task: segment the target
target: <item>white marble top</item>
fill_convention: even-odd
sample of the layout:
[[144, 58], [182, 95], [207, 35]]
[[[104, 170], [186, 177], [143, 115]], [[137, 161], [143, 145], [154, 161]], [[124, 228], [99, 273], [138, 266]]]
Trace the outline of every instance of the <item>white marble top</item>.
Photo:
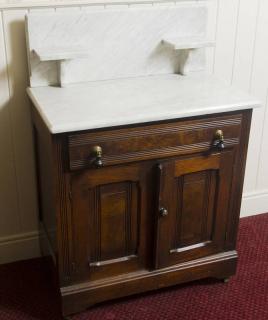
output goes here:
[[148, 122], [217, 113], [253, 108], [260, 106], [259, 101], [242, 92], [224, 84], [213, 76], [198, 74], [187, 76], [171, 75], [151, 76], [123, 79], [99, 81], [73, 85], [65, 88], [53, 87], [44, 87], [28, 88], [28, 93], [33, 102], [52, 134], [74, 131]]

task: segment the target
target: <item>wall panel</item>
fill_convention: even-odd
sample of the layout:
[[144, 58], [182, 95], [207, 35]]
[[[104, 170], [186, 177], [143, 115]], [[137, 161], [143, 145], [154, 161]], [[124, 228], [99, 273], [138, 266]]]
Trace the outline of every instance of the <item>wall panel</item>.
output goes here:
[[3, 12], [3, 24], [5, 36], [5, 44], [9, 85], [10, 93], [10, 97], [7, 106], [11, 116], [11, 127], [13, 138], [13, 142], [16, 172], [16, 181], [18, 188], [18, 203], [21, 227], [21, 232], [31, 231], [37, 228], [37, 222], [36, 213], [37, 209], [36, 200], [36, 191], [35, 182], [33, 149], [32, 132], [30, 116], [29, 101], [25, 91], [28, 81], [27, 64], [24, 25], [24, 18], [27, 10], [11, 10]]
[[215, 56], [214, 73], [219, 77], [223, 79], [227, 83], [231, 85], [234, 60], [234, 53], [236, 45], [237, 25], [237, 21], [239, 6], [239, 0], [219, 0], [219, 5], [217, 21], [217, 28], [216, 41]]
[[258, 136], [252, 138], [252, 144], [258, 142], [261, 148], [261, 151], [259, 157], [256, 161], [258, 166], [257, 183], [256, 190], [267, 190], [268, 195], [268, 149], [267, 145], [268, 137], [268, 132], [267, 128], [268, 124], [267, 114], [268, 72], [268, 2], [265, 0], [260, 0], [260, 6], [256, 38], [254, 59], [252, 75], [251, 92], [262, 100], [263, 105], [267, 107], [257, 111], [256, 114], [254, 125], [258, 130]]
[[[219, 0], [215, 0], [211, 1], [208, 1], [208, 15], [207, 34], [207, 38], [216, 42], [217, 30], [217, 20], [219, 12]], [[216, 50], [216, 46], [215, 46], [211, 48], [207, 48], [207, 70], [210, 74], [214, 72], [215, 56]]]
[[0, 237], [2, 237], [19, 232], [20, 228], [20, 220], [18, 206], [18, 193], [16, 181], [16, 174], [13, 153], [13, 146], [9, 104], [9, 94], [8, 77], [6, 59], [2, 15], [0, 15], [0, 151], [1, 149], [0, 156]]
[[[237, 23], [236, 41], [234, 55], [234, 62], [231, 83], [242, 90], [249, 91], [251, 87], [251, 84], [255, 49], [257, 21], [259, 14], [259, 7], [260, 1], [242, 0], [244, 1], [240, 1], [238, 18]], [[255, 165], [256, 161], [256, 157], [258, 157], [260, 152], [260, 144], [255, 142], [261, 140], [261, 130], [260, 126], [256, 126], [255, 124], [259, 116], [258, 111], [254, 110], [253, 116], [253, 120], [254, 125], [252, 126], [247, 163], [247, 167], [245, 180], [244, 191], [249, 192], [254, 190], [256, 186], [256, 179], [258, 171], [258, 166]]]

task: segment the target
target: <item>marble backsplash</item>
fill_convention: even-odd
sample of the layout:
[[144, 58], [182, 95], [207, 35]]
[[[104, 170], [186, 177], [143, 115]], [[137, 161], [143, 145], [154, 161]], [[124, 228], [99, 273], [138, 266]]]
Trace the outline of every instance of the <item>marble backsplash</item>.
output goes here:
[[[203, 3], [184, 2], [179, 5], [172, 5], [155, 8], [150, 7], [108, 9], [104, 10], [92, 10], [88, 12], [33, 14], [29, 14], [27, 18], [28, 48], [31, 86], [57, 85], [60, 81], [64, 84], [129, 77], [163, 74], [178, 73], [180, 68], [180, 51], [174, 50], [170, 47], [163, 45], [162, 40], [166, 38], [205, 38], [207, 21], [207, 6]], [[197, 69], [205, 64], [204, 50], [200, 49], [194, 57], [193, 65], [198, 65]]]

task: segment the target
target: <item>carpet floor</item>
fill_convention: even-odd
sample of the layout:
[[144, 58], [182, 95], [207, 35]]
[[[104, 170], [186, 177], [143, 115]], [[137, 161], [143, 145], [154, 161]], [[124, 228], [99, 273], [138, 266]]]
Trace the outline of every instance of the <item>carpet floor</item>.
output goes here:
[[[169, 320], [177, 319], [188, 320], [268, 320], [268, 214], [260, 215], [241, 219], [238, 240], [239, 263], [236, 276], [232, 277], [229, 283], [225, 284], [217, 280], [208, 279], [136, 296], [105, 303], [72, 317], [72, 320]], [[53, 288], [51, 277], [45, 261], [40, 258], [0, 266], [0, 320], [57, 320], [62, 319], [60, 315], [58, 296]]]

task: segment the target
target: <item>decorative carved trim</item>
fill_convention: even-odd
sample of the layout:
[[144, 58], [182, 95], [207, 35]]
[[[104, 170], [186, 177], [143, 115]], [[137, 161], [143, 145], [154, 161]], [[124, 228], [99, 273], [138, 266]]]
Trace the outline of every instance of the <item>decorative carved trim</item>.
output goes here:
[[[210, 170], [210, 173], [207, 182], [208, 186], [207, 187], [208, 192], [207, 195], [208, 195], [207, 200], [207, 205], [205, 221], [206, 222], [205, 226], [205, 230], [203, 230], [203, 234], [204, 234], [208, 237], [204, 240], [212, 241], [213, 239], [213, 233], [215, 226], [215, 220], [214, 213], [218, 205], [218, 197], [217, 192], [218, 194], [219, 176], [219, 170]], [[209, 213], [211, 213], [212, 211], [212, 215], [209, 220]]]
[[131, 232], [132, 214], [132, 183], [130, 182], [127, 183], [126, 194], [126, 198], [125, 217], [125, 243], [126, 245], [125, 250], [125, 254], [126, 256], [130, 255], [131, 245]]
[[194, 131], [202, 129], [207, 129], [215, 127], [236, 126], [240, 125], [242, 120], [242, 116], [240, 114], [239, 117], [230, 119], [224, 119], [220, 120], [199, 122], [194, 124], [189, 124], [171, 125], [167, 125], [164, 127], [151, 128], [147, 127], [146, 130], [137, 130], [114, 132], [109, 131], [109, 134], [103, 134], [99, 137], [93, 136], [97, 134], [87, 133], [75, 135], [69, 135], [68, 140], [69, 147], [79, 146], [83, 145], [92, 144], [110, 141], [115, 141], [126, 140], [132, 138], [160, 135], [177, 132], [181, 132]]
[[[176, 250], [179, 246], [181, 238], [181, 223], [183, 206], [183, 194], [184, 180], [184, 176], [179, 176], [179, 177], [175, 179], [177, 187], [176, 190], [176, 196], [179, 197], [178, 201], [175, 203], [177, 203], [176, 210], [176, 222], [173, 247]], [[173, 250], [169, 251], [172, 252], [172, 251]]]
[[75, 267], [73, 251], [73, 231], [72, 227], [73, 223], [72, 218], [72, 213], [70, 200], [69, 193], [70, 187], [69, 183], [69, 179], [63, 170], [62, 147], [61, 141], [55, 141], [54, 146], [55, 157], [56, 163], [56, 192], [57, 194], [56, 199], [58, 199], [57, 206], [58, 222], [58, 227], [60, 231], [58, 235], [59, 255], [59, 265], [62, 270], [61, 274], [63, 275], [63, 281], [69, 281], [73, 272]]
[[[212, 172], [215, 170], [207, 170], [206, 172], [205, 181], [205, 185], [204, 190], [205, 188], [206, 192], [204, 195], [203, 202], [204, 200], [203, 205], [202, 211], [204, 214], [204, 218], [203, 216], [202, 224], [201, 228], [202, 228], [201, 234], [207, 237], [207, 222], [209, 210], [209, 206], [211, 198], [211, 192], [212, 176]], [[208, 239], [206, 238], [204, 240], [206, 243]]]
[[[138, 152], [127, 153], [119, 155], [103, 156], [102, 161], [103, 159], [104, 166], [124, 163], [129, 162], [152, 159], [157, 158], [164, 158], [184, 154], [202, 152], [207, 151], [211, 149], [211, 142], [204, 142], [200, 143], [173, 147], [168, 147], [159, 149], [138, 151]], [[83, 168], [90, 167], [90, 161], [87, 159], [79, 159], [75, 160], [70, 160], [70, 169], [75, 170]], [[239, 138], [233, 138], [231, 139], [226, 139], [225, 142], [226, 147], [233, 147], [239, 144]]]
[[100, 191], [99, 186], [97, 186], [92, 190], [93, 196], [93, 207], [92, 205], [93, 212], [92, 219], [92, 223], [94, 227], [94, 235], [95, 236], [91, 237], [91, 241], [95, 241], [93, 243], [93, 247], [91, 247], [95, 250], [90, 250], [90, 260], [93, 261], [99, 261], [101, 256], [101, 242], [100, 221], [100, 214], [99, 209], [100, 195]]

